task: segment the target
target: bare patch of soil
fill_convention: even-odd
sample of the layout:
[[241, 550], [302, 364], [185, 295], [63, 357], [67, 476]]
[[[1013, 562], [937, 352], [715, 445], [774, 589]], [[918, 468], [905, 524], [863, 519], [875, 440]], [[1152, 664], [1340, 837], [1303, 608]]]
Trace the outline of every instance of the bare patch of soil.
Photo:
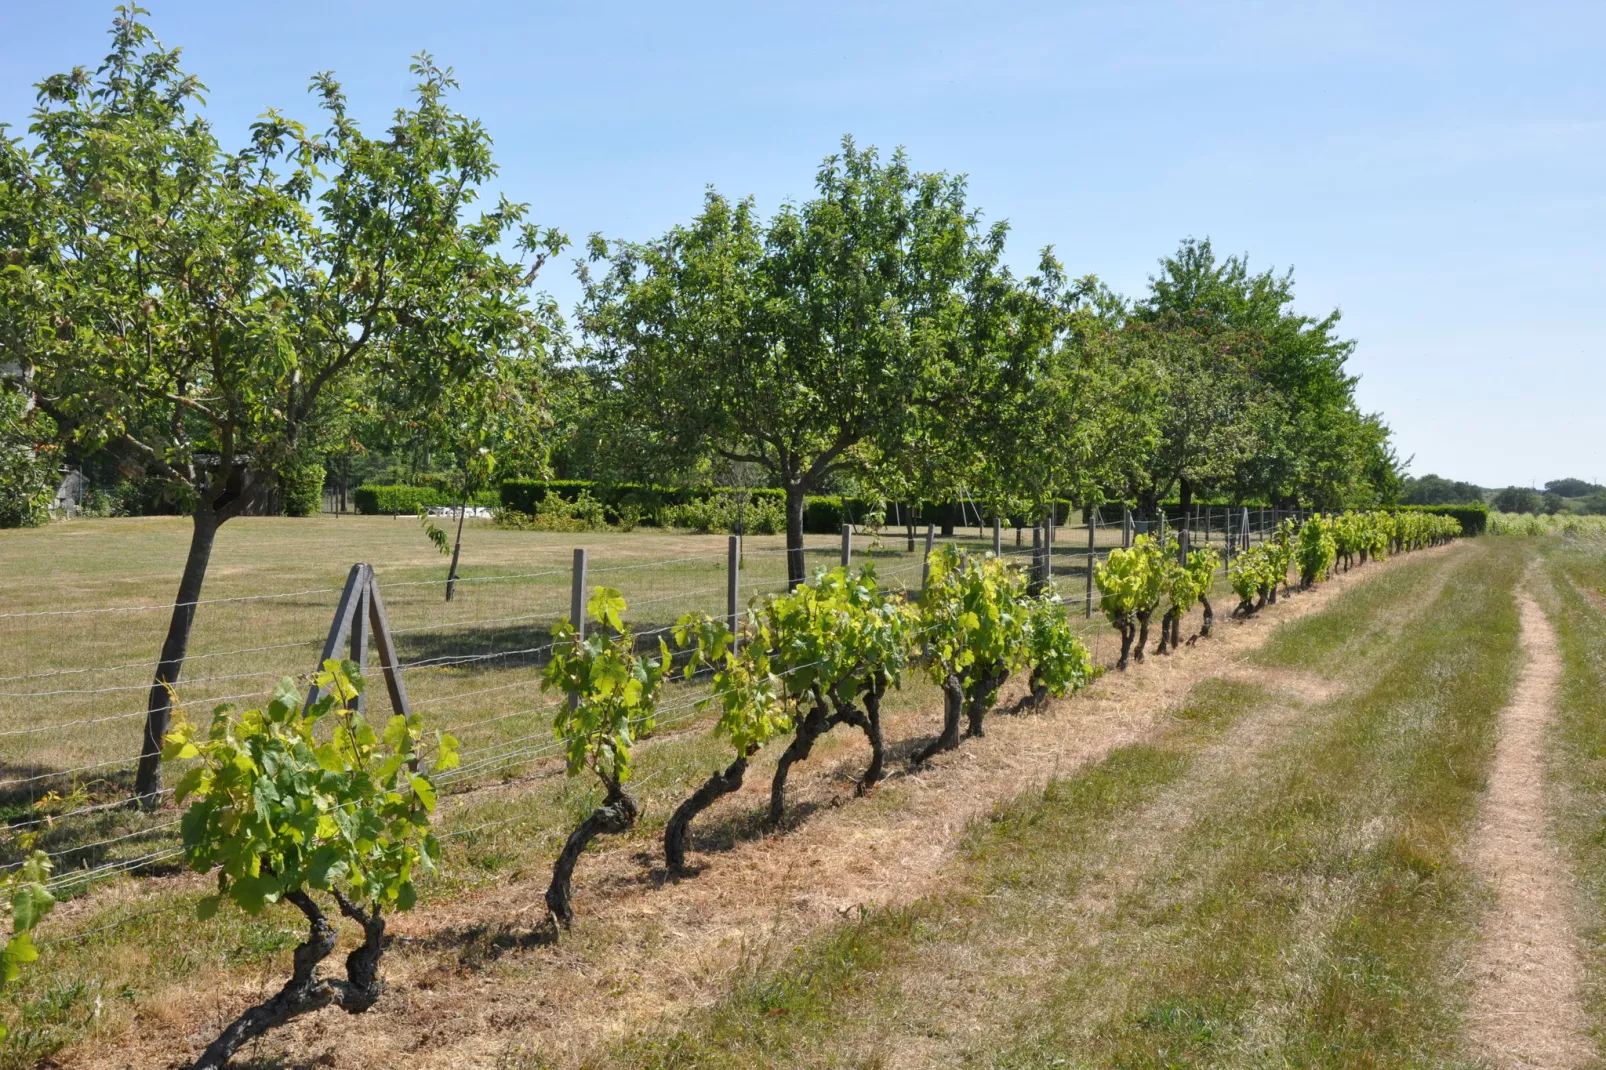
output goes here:
[[[394, 920], [397, 945], [385, 962], [390, 991], [374, 1010], [357, 1019], [327, 1012], [295, 1024], [260, 1045], [259, 1059], [280, 1055], [288, 1065], [456, 1067], [573, 1066], [589, 1052], [660, 1018], [673, 1018], [720, 996], [743, 964], [784, 954], [811, 931], [865, 906], [901, 905], [941, 889], [963, 829], [999, 803], [1147, 737], [1199, 681], [1211, 676], [1261, 672], [1241, 663], [1268, 638], [1273, 624], [1308, 615], [1389, 566], [1364, 568], [1265, 609], [1249, 621], [1218, 620], [1214, 637], [1104, 679], [1078, 697], [1026, 716], [989, 716], [986, 734], [914, 773], [899, 768], [866, 799], [854, 799], [852, 779], [866, 756], [862, 738], [839, 733], [822, 740], [810, 762], [794, 771], [788, 809], [801, 816], [779, 836], [720, 835], [721, 826], [744, 828], [766, 800], [773, 755], [755, 762], [741, 791], [725, 798], [700, 819], [692, 861], [707, 867], [694, 878], [665, 884], [658, 859], [639, 844], [588, 854], [576, 876], [576, 927], [552, 947], [529, 937], [544, 916], [543, 879], [509, 882]], [[186, 1006], [186, 1015], [148, 1014], [130, 1033], [102, 1038], [58, 1058], [70, 1067], [181, 1066], [226, 1021], [278, 983], [266, 977], [254, 990], [184, 988], [153, 1000], [158, 1006]], [[901, 712], [885, 726], [899, 757], [940, 726], [938, 710]], [[1325, 686], [1313, 677], [1274, 673], [1299, 704], [1320, 700]], [[1021, 697], [1018, 680], [1000, 697], [1001, 710]], [[1417, 555], [1455, 553], [1454, 546]]]
[[1519, 592], [1523, 648], [1527, 660], [1510, 705], [1501, 712], [1497, 745], [1483, 817], [1472, 844], [1476, 864], [1488, 877], [1495, 895], [1473, 963], [1475, 986], [1471, 1030], [1475, 1044], [1495, 1067], [1574, 1068], [1590, 1060], [1587, 1025], [1579, 994], [1581, 969], [1576, 950], [1570, 885], [1560, 853], [1550, 832], [1544, 789], [1544, 743], [1562, 670], [1555, 633], [1530, 592]]

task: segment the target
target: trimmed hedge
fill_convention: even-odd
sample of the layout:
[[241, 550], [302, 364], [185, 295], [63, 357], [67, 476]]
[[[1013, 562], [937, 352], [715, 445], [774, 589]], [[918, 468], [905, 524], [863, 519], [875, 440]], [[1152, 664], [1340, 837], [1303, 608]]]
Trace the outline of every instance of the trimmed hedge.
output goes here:
[[[353, 494], [354, 503], [359, 513], [373, 515], [416, 514], [419, 508], [454, 507], [461, 502], [440, 488], [402, 485], [387, 485], [365, 484], [356, 488]], [[497, 491], [481, 491], [471, 497], [470, 505], [484, 507], [495, 507], [500, 503]]]
[[1452, 517], [1460, 521], [1463, 535], [1470, 537], [1482, 535], [1486, 532], [1488, 524], [1489, 508], [1484, 504], [1446, 504], [1444, 505], [1405, 505], [1386, 507], [1389, 511], [1400, 512], [1418, 512]]
[[325, 467], [321, 463], [312, 462], [293, 466], [279, 474], [282, 514], [288, 517], [307, 517], [319, 515], [322, 508], [322, 494], [326, 472]]

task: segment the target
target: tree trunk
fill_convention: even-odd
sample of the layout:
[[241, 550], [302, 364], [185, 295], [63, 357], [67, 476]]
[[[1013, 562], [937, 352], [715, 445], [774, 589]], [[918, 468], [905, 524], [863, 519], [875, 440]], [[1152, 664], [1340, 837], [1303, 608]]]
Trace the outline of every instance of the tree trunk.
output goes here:
[[664, 845], [667, 872], [672, 876], [678, 877], [687, 875], [685, 859], [689, 846], [689, 830], [692, 821], [718, 799], [740, 789], [750, 757], [758, 748], [754, 745], [746, 754], [739, 756], [723, 771], [715, 771], [701, 787], [675, 810], [666, 827]]
[[1175, 613], [1174, 609], [1168, 609], [1163, 616], [1160, 631], [1160, 640], [1155, 654], [1162, 655], [1168, 654], [1172, 641], [1172, 624]]
[[915, 765], [922, 764], [938, 753], [958, 748], [960, 740], [960, 721], [965, 702], [964, 684], [957, 674], [950, 673], [945, 677], [942, 687], [944, 695], [944, 727], [939, 737], [912, 758], [911, 763]]
[[1140, 492], [1137, 496], [1138, 515], [1141, 520], [1151, 525], [1158, 519], [1159, 509], [1158, 493], [1151, 488]]
[[1117, 670], [1124, 671], [1128, 668], [1130, 661], [1130, 656], [1135, 634], [1135, 626], [1128, 620], [1121, 623], [1120, 628], [1122, 641], [1120, 654], [1117, 664]]
[[786, 485], [786, 535], [788, 590], [792, 590], [806, 583], [804, 552], [804, 488], [801, 480], [789, 480]]
[[197, 607], [218, 528], [224, 522], [210, 506], [202, 504], [195, 510], [190, 546], [148, 700], [147, 715], [135, 783], [136, 796], [145, 808], [154, 808], [159, 802], [162, 789], [161, 749], [170, 724], [173, 697], [170, 688], [178, 682], [187, 651]]
[[1171, 646], [1173, 651], [1181, 646], [1180, 630], [1183, 613], [1177, 610], [1172, 616], [1170, 631]]
[[1139, 634], [1135, 652], [1135, 660], [1141, 664], [1145, 658], [1145, 652], [1148, 636], [1150, 619], [1152, 615], [1152, 610], [1138, 614], [1139, 626]]
[[458, 570], [464, 521], [469, 496], [466, 492], [460, 505], [452, 556], [445, 591], [445, 602], [452, 602], [458, 577]]
[[1200, 599], [1203, 611], [1202, 620], [1199, 635], [1206, 638], [1210, 636], [1213, 627], [1214, 613], [1212, 605], [1207, 595], [1201, 594]]
[[571, 893], [572, 874], [579, 857], [591, 840], [600, 834], [625, 832], [632, 827], [639, 813], [635, 800], [621, 789], [614, 788], [601, 806], [582, 821], [569, 837], [554, 866], [552, 879], [545, 896], [549, 911], [565, 929], [572, 923]]
[[304, 892], [290, 892], [284, 898], [299, 908], [308, 919], [310, 931], [308, 939], [294, 950], [292, 978], [272, 998], [247, 1010], [226, 1028], [194, 1064], [193, 1070], [221, 1070], [242, 1046], [301, 1015], [320, 1009], [334, 1002], [336, 990], [316, 976], [317, 967], [336, 947], [337, 934], [315, 902]]

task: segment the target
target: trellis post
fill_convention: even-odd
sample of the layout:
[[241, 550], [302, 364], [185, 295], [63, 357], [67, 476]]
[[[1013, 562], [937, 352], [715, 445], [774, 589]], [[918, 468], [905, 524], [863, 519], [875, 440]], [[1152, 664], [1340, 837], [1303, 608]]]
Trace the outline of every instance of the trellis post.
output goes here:
[[739, 595], [739, 573], [741, 554], [741, 536], [731, 535], [728, 539], [727, 588], [727, 625], [731, 633], [731, 649], [734, 654], [737, 650], [739, 643], [738, 613]]

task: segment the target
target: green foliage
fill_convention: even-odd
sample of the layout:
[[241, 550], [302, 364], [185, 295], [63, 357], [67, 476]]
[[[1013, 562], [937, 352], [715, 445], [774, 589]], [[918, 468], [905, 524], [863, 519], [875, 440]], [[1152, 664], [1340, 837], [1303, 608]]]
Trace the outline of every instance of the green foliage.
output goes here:
[[[56, 901], [47, 884], [52, 865], [49, 856], [43, 850], [34, 850], [20, 865], [0, 876], [0, 901], [11, 916], [11, 934], [0, 951], [0, 994], [20, 979], [22, 968], [38, 959], [38, 950], [33, 941], [33, 931], [40, 921], [53, 910]], [[6, 1026], [0, 1022], [0, 1041], [7, 1036]]]
[[53, 432], [53, 425], [36, 410], [28, 412], [23, 394], [0, 384], [0, 528], [36, 526], [47, 522], [57, 486], [56, 451], [47, 444], [39, 448]]
[[909, 662], [917, 619], [913, 607], [899, 599], [889, 598], [877, 583], [873, 565], [867, 564], [855, 574], [840, 566], [820, 572], [813, 583], [764, 599], [753, 618], [754, 632], [748, 647], [768, 650], [771, 669], [781, 682], [785, 696], [796, 705], [832, 698], [848, 701], [877, 675], [895, 686]]
[[1058, 597], [1050, 596], [1029, 602], [1024, 636], [1024, 660], [1031, 665], [1033, 691], [1063, 698], [1085, 686], [1098, 676], [1101, 670], [1092, 663], [1091, 655], [1072, 626], [1066, 606]]
[[1335, 537], [1335, 522], [1316, 512], [1299, 527], [1296, 555], [1300, 570], [1302, 586], [1309, 587], [1326, 578], [1335, 560], [1337, 552], [1337, 541]]
[[314, 78], [322, 134], [271, 109], [252, 125], [248, 145], [228, 153], [203, 113], [203, 87], [130, 7], [119, 9], [106, 62], [41, 81], [28, 144], [0, 139], [0, 246], [7, 250], [0, 301], [10, 312], [0, 333], [0, 365], [84, 451], [103, 449], [190, 488], [195, 504], [225, 520], [253, 504], [254, 490], [349, 410], [384, 403], [389, 422], [427, 414], [438, 390], [485, 379], [487, 363], [540, 342], [545, 311], [528, 300], [533, 264], [502, 255], [509, 250], [536, 265], [562, 247], [562, 237], [525, 223], [526, 207], [503, 200], [469, 218], [477, 192], [495, 178], [489, 137], [476, 121], [450, 110], [453, 77], [422, 56], [412, 68], [418, 80], [411, 105], [394, 111], [378, 137], [366, 137], [332, 74]]
[[1269, 591], [1275, 580], [1269, 554], [1264, 546], [1255, 546], [1235, 555], [1228, 568], [1229, 582], [1234, 592], [1239, 598], [1241, 607], [1249, 607], [1257, 596]]
[[927, 583], [919, 599], [922, 630], [929, 654], [928, 668], [933, 679], [940, 684], [949, 674], [960, 676], [970, 688], [995, 667], [1016, 668], [1026, 663], [1025, 629], [1029, 613], [1024, 575], [993, 556], [967, 555], [952, 544], [942, 544], [931, 556]]
[[1161, 585], [1163, 594], [1168, 601], [1168, 612], [1180, 616], [1187, 613], [1208, 593], [1220, 564], [1220, 557], [1215, 549], [1208, 547], [1189, 551], [1184, 562], [1179, 562], [1174, 542], [1167, 540], [1161, 551]]
[[1449, 517], [1455, 519], [1461, 526], [1461, 534], [1470, 537], [1481, 535], [1487, 528], [1490, 508], [1482, 503], [1460, 505], [1420, 506], [1405, 506], [1397, 508], [1392, 512], [1396, 515], [1419, 513]]
[[1529, 488], [1519, 487], [1508, 487], [1495, 494], [1490, 504], [1493, 509], [1504, 512], [1537, 514], [1543, 511], [1543, 502], [1539, 493]]
[[1545, 485], [1545, 491], [1566, 498], [1581, 498], [1606, 491], [1606, 487], [1581, 479], [1568, 477], [1562, 479], [1547, 481]]
[[703, 667], [712, 670], [711, 694], [699, 705], [705, 709], [717, 703], [721, 712], [713, 730], [715, 735], [726, 738], [741, 756], [790, 731], [793, 724], [792, 712], [786, 701], [784, 683], [774, 673], [768, 647], [762, 642], [733, 650], [732, 634], [725, 623], [700, 614], [685, 614], [678, 620], [673, 633], [678, 647], [692, 646], [693, 653], [684, 670], [688, 678]]
[[290, 517], [308, 517], [317, 515], [322, 511], [323, 489], [326, 473], [325, 466], [316, 462], [304, 462], [289, 465], [280, 471], [279, 478], [283, 515]]
[[1431, 473], [1418, 478], [1409, 478], [1405, 480], [1399, 500], [1401, 504], [1422, 505], [1481, 504], [1483, 500], [1482, 487], [1466, 482], [1452, 481]]
[[[583, 272], [582, 322], [601, 374], [624, 383], [618, 433], [635, 436], [674, 466], [712, 455], [759, 465], [770, 483], [799, 495], [818, 492], [835, 473], [866, 468], [867, 456], [896, 456], [914, 435], [920, 403], [953, 381], [953, 363], [971, 360], [976, 350], [961, 344], [969, 288], [997, 256], [966, 200], [963, 178], [915, 172], [901, 150], [886, 160], [844, 138], [841, 152], [826, 159], [816, 174], [815, 197], [781, 207], [766, 224], [751, 201], [734, 202], [710, 190], [698, 218], [646, 243], [592, 239], [589, 258], [603, 273]], [[788, 546], [800, 548], [803, 532], [789, 523]], [[793, 583], [802, 583], [801, 561], [791, 560]]]
[[225, 898], [253, 915], [290, 893], [343, 886], [371, 905], [409, 909], [417, 899], [415, 880], [439, 862], [439, 845], [430, 825], [437, 798], [433, 775], [457, 766], [457, 743], [450, 735], [436, 735], [431, 771], [424, 770], [422, 717], [393, 715], [378, 734], [355, 707], [363, 683], [355, 663], [330, 660], [313, 679], [319, 697], [307, 707], [293, 680], [282, 680], [266, 709], [237, 712], [231, 706], [218, 706], [204, 735], [181, 716], [164, 744], [165, 761], [195, 762], [175, 787], [175, 802], [190, 800], [181, 824], [186, 863], [197, 872], [218, 871], [218, 893], [200, 901], [201, 917], [210, 916]]
[[767, 535], [783, 532], [786, 525], [784, 503], [771, 496], [752, 496], [744, 503], [740, 503], [735, 494], [729, 492], [697, 498], [684, 504], [664, 506], [658, 513], [658, 523], [664, 527], [681, 528], [699, 534], [736, 532], [739, 516], [742, 529], [746, 534]]
[[595, 626], [582, 638], [572, 622], [565, 620], [553, 625], [554, 652], [542, 675], [542, 689], [561, 691], [570, 697], [554, 717], [554, 733], [565, 747], [569, 776], [589, 768], [614, 796], [628, 779], [630, 750], [635, 742], [652, 732], [661, 685], [671, 661], [666, 643], [660, 638], [660, 655], [657, 659], [636, 654], [634, 635], [624, 628], [625, 598], [615, 589], [597, 586], [587, 604], [587, 614]]
[[[353, 490], [353, 500], [358, 512], [367, 515], [392, 515], [415, 514], [422, 508], [455, 507], [461, 503], [461, 498], [453, 499], [449, 492], [439, 487], [427, 486], [387, 485], [364, 484]], [[469, 504], [478, 507], [495, 507], [500, 499], [495, 491], [479, 491], [470, 496]]]
[[1100, 594], [1100, 606], [1113, 626], [1123, 628], [1155, 609], [1164, 593], [1166, 555], [1159, 544], [1149, 535], [1138, 535], [1130, 548], [1111, 550], [1106, 560], [1095, 568], [1095, 583]]

